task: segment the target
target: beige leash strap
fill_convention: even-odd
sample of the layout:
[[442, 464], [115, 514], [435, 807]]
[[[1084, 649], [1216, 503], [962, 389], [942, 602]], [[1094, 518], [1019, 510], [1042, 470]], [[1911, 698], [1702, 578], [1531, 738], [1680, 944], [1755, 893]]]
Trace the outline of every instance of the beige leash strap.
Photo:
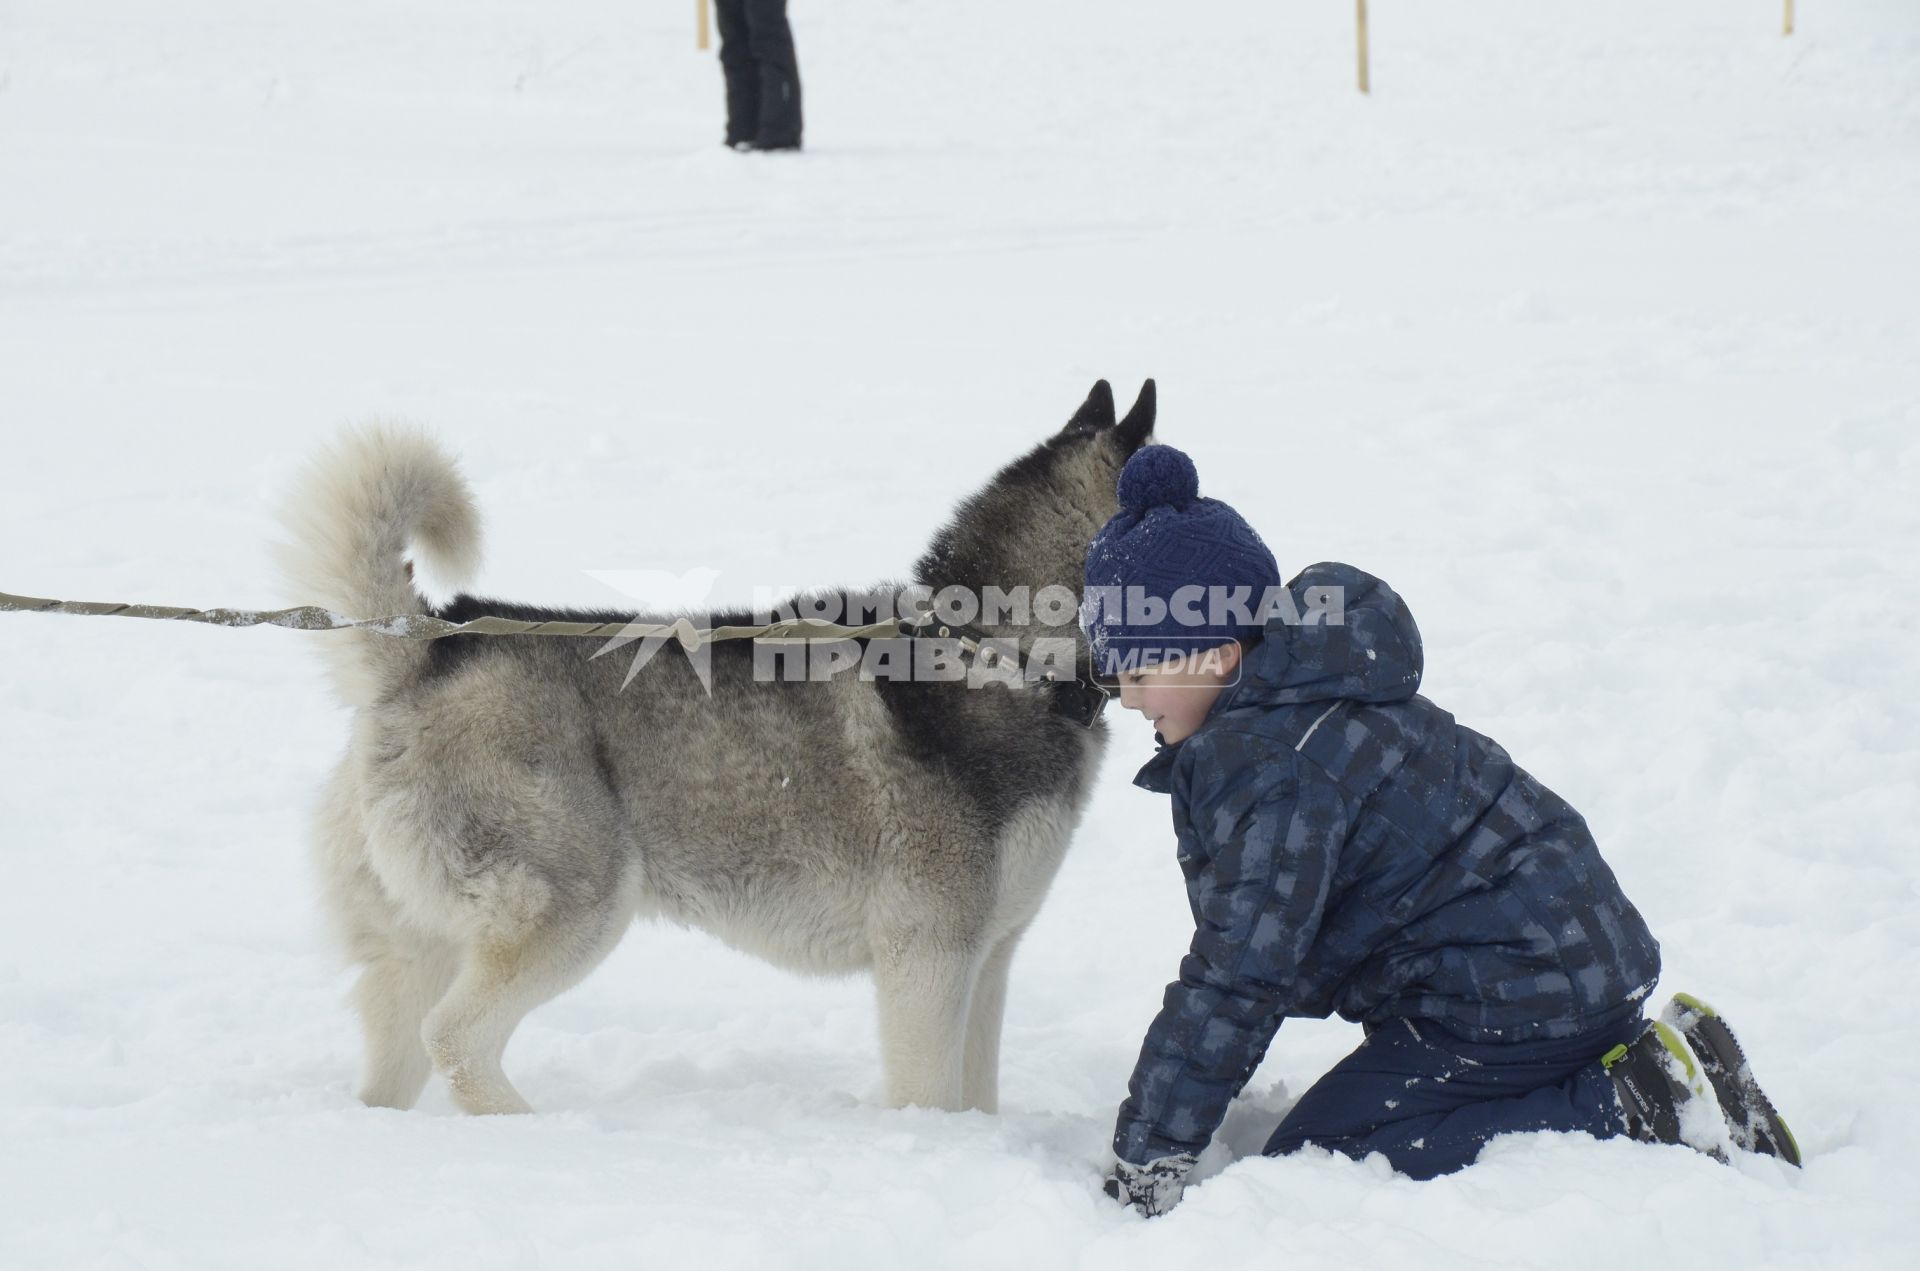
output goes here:
[[816, 619], [796, 619], [755, 626], [730, 625], [702, 630], [684, 618], [671, 623], [530, 621], [484, 616], [459, 624], [424, 614], [403, 614], [371, 619], [354, 619], [313, 605], [266, 611], [221, 608], [201, 610], [168, 606], [55, 600], [0, 592], [0, 612], [29, 612], [189, 621], [227, 627], [276, 626], [299, 630], [359, 629], [407, 639], [436, 639], [457, 635], [523, 635], [641, 639], [670, 636], [689, 649], [711, 642], [740, 639], [799, 641], [893, 638], [908, 634], [897, 620], [850, 628]]

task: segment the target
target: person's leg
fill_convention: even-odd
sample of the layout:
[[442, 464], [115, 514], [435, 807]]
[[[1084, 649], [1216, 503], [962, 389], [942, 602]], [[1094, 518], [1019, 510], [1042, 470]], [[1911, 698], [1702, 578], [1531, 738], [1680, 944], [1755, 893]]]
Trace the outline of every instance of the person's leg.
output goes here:
[[1616, 1043], [1633, 1039], [1641, 1026], [1638, 1020], [1604, 1032], [1558, 1041], [1479, 1045], [1457, 1042], [1432, 1025], [1399, 1021], [1376, 1028], [1363, 1044], [1304, 1094], [1266, 1144], [1265, 1155], [1282, 1155], [1309, 1143], [1358, 1158], [1378, 1150], [1401, 1173], [1424, 1180], [1470, 1164], [1487, 1141], [1500, 1134], [1532, 1130], [1581, 1131], [1605, 1138], [1621, 1132], [1612, 1081], [1599, 1066], [1599, 1056]]
[[759, 71], [759, 115], [755, 140], [757, 148], [796, 148], [801, 144], [802, 126], [801, 93], [796, 54], [786, 14], [786, 0], [745, 0], [752, 55]]
[[760, 71], [753, 54], [747, 11], [748, 0], [714, 0], [716, 23], [720, 38], [719, 58], [725, 83], [727, 118], [725, 142], [729, 146], [752, 141], [757, 134], [760, 111]]

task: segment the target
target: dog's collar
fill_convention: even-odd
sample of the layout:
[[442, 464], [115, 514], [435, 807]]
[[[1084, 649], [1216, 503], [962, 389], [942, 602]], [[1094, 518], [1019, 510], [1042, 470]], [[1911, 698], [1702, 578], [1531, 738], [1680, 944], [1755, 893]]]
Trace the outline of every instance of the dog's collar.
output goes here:
[[[1073, 680], [1063, 679], [1050, 668], [1030, 676], [1023, 656], [1015, 642], [1013, 656], [1022, 682], [1049, 693], [1051, 712], [1084, 727], [1091, 727], [1100, 717], [1110, 697], [1109, 692], [1077, 667]], [[952, 639], [965, 654], [990, 668], [1006, 657], [1005, 647], [1012, 642], [969, 625], [942, 623], [932, 617], [919, 620], [900, 618], [899, 625], [901, 635], [908, 638]]]

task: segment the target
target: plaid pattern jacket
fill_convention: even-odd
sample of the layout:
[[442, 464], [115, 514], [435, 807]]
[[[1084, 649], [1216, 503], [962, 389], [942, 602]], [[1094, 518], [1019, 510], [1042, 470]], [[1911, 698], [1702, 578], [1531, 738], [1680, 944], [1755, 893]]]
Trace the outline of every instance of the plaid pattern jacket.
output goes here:
[[1484, 737], [1416, 693], [1422, 670], [1420, 635], [1402, 600], [1387, 585], [1349, 565], [1313, 565], [1288, 585], [1299, 600], [1307, 587], [1342, 588], [1343, 622], [1288, 625], [1277, 617], [1246, 655], [1241, 681], [1222, 693], [1200, 729], [1183, 743], [1162, 747], [1135, 779], [1147, 790], [1171, 794], [1178, 851], [1197, 931], [1145, 1039], [1118, 1120], [1113, 1150], [1134, 1164], [1203, 1149], [1286, 1016], [1341, 1017], [1372, 1025], [1403, 1016], [1431, 1022], [1470, 1042], [1559, 1038], [1604, 1028], [1637, 1014], [1659, 974], [1658, 945], [1606, 866], [1582, 817]]

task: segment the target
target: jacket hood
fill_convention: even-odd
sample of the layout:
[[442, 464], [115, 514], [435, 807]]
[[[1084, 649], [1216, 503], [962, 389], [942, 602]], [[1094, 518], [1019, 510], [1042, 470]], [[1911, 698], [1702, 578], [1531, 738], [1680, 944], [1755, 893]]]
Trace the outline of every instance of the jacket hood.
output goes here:
[[[1277, 614], [1266, 623], [1261, 641], [1246, 652], [1239, 681], [1220, 694], [1201, 729], [1237, 710], [1341, 699], [1381, 703], [1407, 700], [1417, 693], [1423, 670], [1422, 639], [1403, 600], [1382, 580], [1344, 563], [1326, 562], [1310, 566], [1285, 586], [1292, 598], [1292, 612]], [[1155, 792], [1167, 793], [1173, 761], [1183, 743], [1161, 746], [1136, 777], [1135, 784]]]
[[1262, 640], [1247, 652], [1240, 682], [1223, 693], [1213, 713], [1256, 705], [1279, 705], [1338, 699], [1372, 702], [1402, 701], [1416, 694], [1423, 671], [1423, 650], [1417, 627], [1403, 600], [1382, 580], [1344, 563], [1328, 562], [1311, 565], [1287, 585], [1295, 612], [1276, 615], [1267, 622]]
[[[1370, 573], [1329, 560], [1306, 568], [1285, 587], [1295, 601], [1291, 611], [1270, 617], [1259, 640], [1240, 663], [1240, 678], [1216, 698], [1200, 731], [1234, 710], [1253, 707], [1286, 707], [1311, 701], [1405, 701], [1421, 688], [1421, 635], [1399, 594]], [[1173, 762], [1186, 741], [1160, 745], [1132, 782], [1162, 796], [1172, 790]]]

